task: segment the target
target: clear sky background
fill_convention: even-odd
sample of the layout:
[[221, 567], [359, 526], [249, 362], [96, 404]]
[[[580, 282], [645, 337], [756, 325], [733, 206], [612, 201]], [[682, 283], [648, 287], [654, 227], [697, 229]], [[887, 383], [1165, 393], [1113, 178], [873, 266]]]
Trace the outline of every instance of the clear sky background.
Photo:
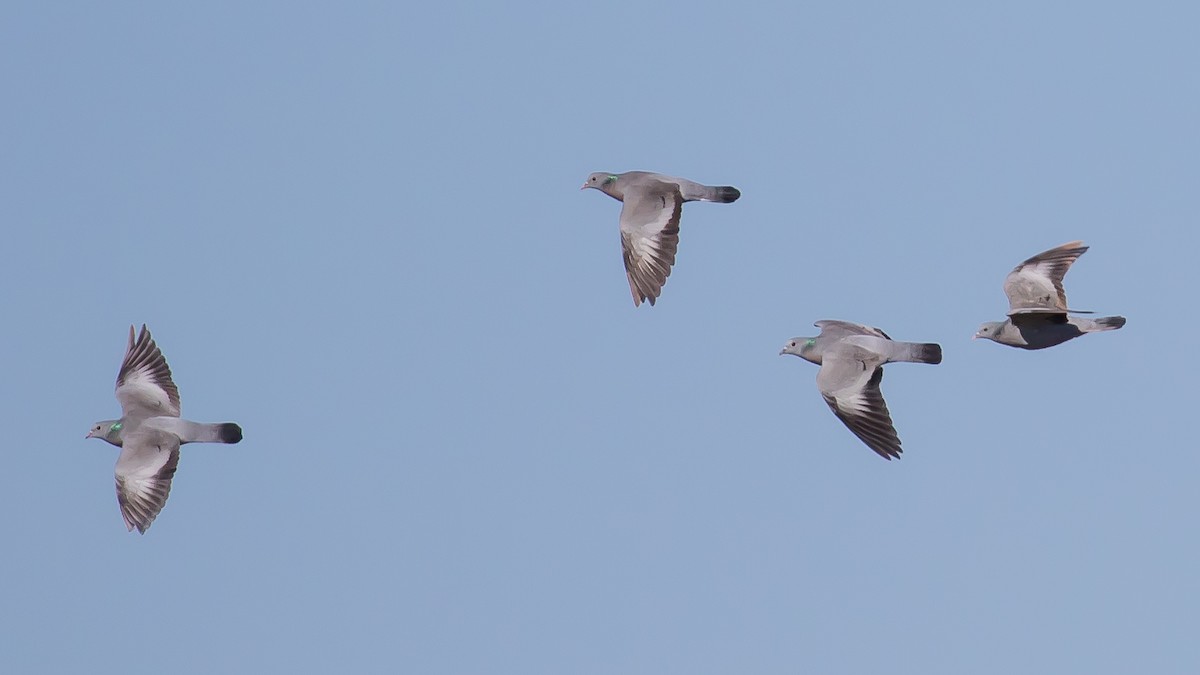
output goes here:
[[[1200, 670], [1195, 410], [1196, 222], [1200, 204], [1200, 11], [1186, 3], [777, 3], [267, 3], [9, 3], [0, 8], [0, 212], [5, 232], [2, 408], [8, 431], [0, 585], [0, 671], [15, 673], [401, 672], [406, 673], [1182, 673]], [[94, 421], [120, 414], [112, 390], [130, 323], [149, 323], [176, 376], [186, 417], [242, 424], [242, 444], [186, 446], [168, 505], [145, 537], [125, 532], [113, 490], [114, 447], [82, 437]], [[901, 461], [882, 461], [835, 420], [815, 388], [816, 367], [777, 351], [824, 317], [876, 324], [897, 339], [942, 343], [943, 365], [889, 365], [883, 387], [906, 451]], [[648, 169], [742, 189], [738, 203], [685, 205], [678, 262], [657, 306], [633, 308], [621, 263], [615, 200], [578, 187], [589, 172]], [[1004, 318], [1003, 276], [1023, 258], [1075, 238], [1093, 246], [1066, 278], [1072, 306], [1129, 317], [1126, 328], [1032, 353], [969, 339], [981, 321]]]

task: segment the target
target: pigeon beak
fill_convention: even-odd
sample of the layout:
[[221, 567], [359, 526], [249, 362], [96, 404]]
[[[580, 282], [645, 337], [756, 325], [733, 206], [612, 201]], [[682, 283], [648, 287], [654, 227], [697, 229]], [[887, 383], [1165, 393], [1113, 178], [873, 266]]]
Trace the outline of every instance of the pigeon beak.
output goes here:
[[588, 188], [589, 186], [587, 182], [586, 182], [580, 187], [580, 191], [581, 190]]
[[780, 350], [779, 355], [785, 355], [786, 353], [786, 348]]

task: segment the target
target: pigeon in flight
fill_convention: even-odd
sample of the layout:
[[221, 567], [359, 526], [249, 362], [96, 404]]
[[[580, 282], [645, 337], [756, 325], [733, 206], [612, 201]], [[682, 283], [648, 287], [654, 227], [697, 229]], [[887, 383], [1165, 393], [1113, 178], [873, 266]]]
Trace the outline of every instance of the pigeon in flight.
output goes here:
[[128, 530], [136, 529], [144, 534], [166, 503], [178, 462], [181, 444], [194, 442], [238, 443], [243, 437], [241, 427], [234, 423], [203, 424], [180, 419], [180, 398], [168, 364], [144, 324], [136, 339], [131, 325], [127, 349], [116, 383], [116, 396], [122, 408], [121, 419], [97, 422], [85, 437], [99, 438], [121, 449], [115, 472], [118, 503]]
[[884, 364], [892, 362], [908, 362], [938, 364], [943, 360], [941, 346], [933, 343], [911, 343], [894, 341], [880, 329], [850, 322], [834, 320], [822, 320], [813, 324], [822, 330], [817, 337], [794, 337], [786, 343], [780, 354], [792, 354], [820, 366], [817, 378], [817, 388], [835, 415], [861, 440], [871, 449], [886, 459], [898, 458], [903, 450], [880, 389]]
[[1007, 320], [988, 322], [981, 325], [974, 337], [988, 339], [1002, 344], [1029, 350], [1043, 349], [1057, 345], [1087, 333], [1119, 329], [1127, 323], [1125, 317], [1115, 316], [1094, 319], [1068, 316], [1069, 313], [1088, 314], [1092, 312], [1068, 309], [1063, 279], [1070, 267], [1088, 248], [1082, 241], [1073, 241], [1043, 252], [1024, 261], [1009, 273], [1004, 284], [1004, 290], [1009, 300], [1010, 308]]
[[592, 173], [580, 189], [595, 188], [623, 203], [619, 221], [624, 263], [635, 307], [646, 301], [653, 305], [659, 296], [674, 263], [677, 250], [682, 203], [690, 201], [703, 201], [729, 203], [737, 200], [742, 195], [738, 189], [728, 186], [707, 186], [688, 180], [645, 171], [632, 171], [621, 174]]

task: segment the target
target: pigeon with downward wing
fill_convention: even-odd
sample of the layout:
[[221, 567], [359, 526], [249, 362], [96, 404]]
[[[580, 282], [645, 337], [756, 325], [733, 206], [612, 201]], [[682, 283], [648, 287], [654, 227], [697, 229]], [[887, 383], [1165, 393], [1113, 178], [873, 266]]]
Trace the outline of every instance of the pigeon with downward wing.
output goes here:
[[896, 342], [880, 329], [850, 322], [834, 320], [822, 320], [813, 324], [822, 330], [817, 337], [794, 337], [786, 343], [780, 354], [792, 354], [820, 366], [816, 386], [834, 414], [866, 445], [885, 459], [899, 458], [902, 448], [880, 388], [884, 364], [892, 362], [941, 363], [942, 350], [939, 344]]
[[653, 306], [671, 272], [677, 251], [682, 204], [689, 201], [732, 202], [740, 198], [740, 190], [730, 186], [707, 186], [688, 180], [645, 171], [631, 171], [622, 174], [592, 173], [581, 187], [597, 189], [623, 203], [619, 221], [624, 263], [635, 307], [647, 300]]
[[1054, 346], [1088, 333], [1120, 329], [1127, 321], [1121, 315], [1094, 319], [1070, 316], [1070, 313], [1092, 313], [1068, 308], [1063, 279], [1070, 267], [1088, 248], [1082, 241], [1073, 241], [1043, 252], [1024, 261], [1009, 273], [1005, 281], [1004, 290], [1009, 300], [1010, 308], [1007, 320], [988, 322], [981, 325], [974, 337], [988, 339], [998, 343], [1029, 350], [1043, 349]]
[[135, 341], [134, 327], [130, 327], [128, 346], [116, 383], [116, 396], [122, 408], [121, 419], [97, 422], [85, 437], [99, 438], [122, 449], [116, 465], [116, 491], [121, 512], [128, 529], [145, 533], [164, 506], [170, 491], [182, 444], [196, 442], [236, 443], [242, 440], [242, 429], [235, 423], [204, 424], [181, 419], [180, 399], [169, 366], [144, 324]]

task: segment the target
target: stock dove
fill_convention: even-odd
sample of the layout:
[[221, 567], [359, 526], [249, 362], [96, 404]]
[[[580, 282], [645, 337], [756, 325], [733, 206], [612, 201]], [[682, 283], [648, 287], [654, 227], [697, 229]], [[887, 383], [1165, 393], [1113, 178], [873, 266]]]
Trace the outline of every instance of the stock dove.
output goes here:
[[118, 503], [128, 530], [136, 529], [144, 534], [164, 506], [170, 491], [182, 444], [196, 442], [236, 443], [242, 440], [242, 429], [235, 423], [203, 424], [180, 419], [180, 399], [169, 366], [144, 324], [136, 339], [131, 325], [127, 350], [118, 375], [115, 394], [122, 408], [121, 419], [97, 422], [85, 437], [99, 438], [121, 449], [115, 472]]
[[941, 363], [942, 350], [939, 344], [911, 343], [894, 341], [880, 329], [849, 322], [834, 320], [822, 320], [813, 324], [822, 330], [817, 337], [794, 337], [786, 343], [780, 354], [792, 354], [820, 366], [817, 378], [817, 388], [835, 415], [866, 445], [885, 459], [900, 458], [901, 445], [880, 389], [884, 364], [892, 362]]
[[580, 189], [593, 188], [623, 202], [619, 223], [625, 268], [635, 307], [647, 300], [653, 306], [672, 270], [678, 245], [679, 229], [682, 204], [689, 201], [732, 202], [740, 198], [740, 190], [729, 186], [707, 186], [684, 179], [643, 171], [632, 171], [621, 174], [592, 173]]
[[1092, 313], [1068, 308], [1063, 279], [1070, 267], [1088, 248], [1082, 241], [1073, 241], [1043, 252], [1024, 261], [1009, 273], [1004, 284], [1004, 290], [1009, 300], [1010, 308], [1007, 320], [987, 322], [981, 325], [974, 337], [988, 339], [1001, 344], [1029, 350], [1043, 349], [1054, 346], [1088, 333], [1119, 329], [1127, 323], [1125, 317], [1115, 316], [1094, 319], [1068, 316], [1069, 313]]

